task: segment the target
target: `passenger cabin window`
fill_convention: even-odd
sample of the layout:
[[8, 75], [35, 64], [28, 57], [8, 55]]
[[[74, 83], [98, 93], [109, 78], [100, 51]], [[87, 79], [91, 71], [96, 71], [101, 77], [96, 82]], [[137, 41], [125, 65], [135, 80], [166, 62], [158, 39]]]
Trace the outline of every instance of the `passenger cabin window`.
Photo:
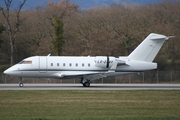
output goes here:
[[90, 63], [88, 63], [88, 67], [90, 67]]
[[32, 64], [32, 61], [22, 61], [20, 62], [18, 63], [20, 64]]
[[76, 63], [76, 68], [78, 65], [78, 63]]
[[57, 66], [59, 66], [59, 63], [57, 63]]
[[53, 63], [51, 63], [51, 66], [53, 66]]
[[84, 67], [84, 63], [82, 63], [83, 68]]
[[63, 66], [65, 66], [65, 63], [63, 63]]
[[72, 66], [71, 62], [70, 64], [69, 62], [69, 66]]

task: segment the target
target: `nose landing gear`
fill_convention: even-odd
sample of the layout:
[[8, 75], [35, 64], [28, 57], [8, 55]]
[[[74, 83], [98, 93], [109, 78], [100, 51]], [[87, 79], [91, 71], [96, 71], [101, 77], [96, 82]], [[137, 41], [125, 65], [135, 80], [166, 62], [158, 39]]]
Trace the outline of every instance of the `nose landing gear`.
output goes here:
[[24, 86], [23, 82], [22, 77], [20, 77], [19, 82], [19, 87], [23, 87]]
[[19, 83], [19, 87], [23, 87], [25, 85], [23, 83]]

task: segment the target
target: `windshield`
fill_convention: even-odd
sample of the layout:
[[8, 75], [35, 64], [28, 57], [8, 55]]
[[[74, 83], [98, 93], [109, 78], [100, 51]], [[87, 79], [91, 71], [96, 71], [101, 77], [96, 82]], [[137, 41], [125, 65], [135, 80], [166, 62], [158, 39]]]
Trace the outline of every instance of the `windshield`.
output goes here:
[[32, 61], [24, 61], [24, 60], [18, 63], [19, 64], [32, 64]]

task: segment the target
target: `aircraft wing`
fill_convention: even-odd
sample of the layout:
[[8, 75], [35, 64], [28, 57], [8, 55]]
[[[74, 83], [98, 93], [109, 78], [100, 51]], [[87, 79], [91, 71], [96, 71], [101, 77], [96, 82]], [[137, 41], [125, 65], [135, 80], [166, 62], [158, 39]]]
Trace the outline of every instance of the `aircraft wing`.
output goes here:
[[86, 75], [85, 74], [83, 78], [88, 80], [91, 81], [102, 78], [106, 77], [106, 73], [100, 73], [98, 74]]
[[64, 71], [62, 72], [58, 72], [52, 75], [60, 78], [69, 77], [77, 76], [90, 75], [97, 74], [100, 72], [94, 72], [82, 71], [84, 72], [80, 71]]
[[83, 78], [90, 81], [102, 78], [107, 77], [107, 74], [110, 73], [115, 72], [115, 71], [117, 67], [117, 66], [122, 65], [126, 64], [125, 63], [124, 61], [120, 63], [121, 62], [116, 61], [118, 62], [115, 62], [107, 72], [99, 73], [87, 75], [83, 75], [85, 76]]

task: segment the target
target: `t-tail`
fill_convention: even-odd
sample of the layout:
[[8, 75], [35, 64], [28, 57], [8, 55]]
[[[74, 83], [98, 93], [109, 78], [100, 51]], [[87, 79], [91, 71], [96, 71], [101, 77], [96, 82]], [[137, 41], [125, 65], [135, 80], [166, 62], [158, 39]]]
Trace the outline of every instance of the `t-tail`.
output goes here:
[[150, 34], [149, 34], [141, 44], [127, 57], [130, 59], [142, 61], [152, 62], [163, 45], [165, 41], [174, 36], [170, 36], [168, 37], [164, 35], [152, 33]]

